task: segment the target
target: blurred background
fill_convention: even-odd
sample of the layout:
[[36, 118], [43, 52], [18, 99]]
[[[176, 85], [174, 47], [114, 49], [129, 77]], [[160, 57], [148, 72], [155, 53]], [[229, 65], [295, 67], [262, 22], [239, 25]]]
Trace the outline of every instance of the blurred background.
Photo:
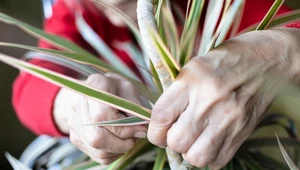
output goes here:
[[[0, 112], [1, 116], [0, 131], [0, 169], [2, 170], [11, 169], [8, 163], [4, 157], [4, 152], [7, 151], [16, 157], [20, 157], [19, 156], [27, 145], [35, 138], [35, 135], [33, 134], [21, 125], [18, 120], [11, 105], [11, 89], [14, 78], [18, 75], [18, 71], [10, 67], [0, 63]], [[8, 14], [21, 20], [38, 27], [42, 27], [43, 13], [42, 7], [41, 0], [0, 0], [0, 12]], [[8, 42], [12, 42], [30, 45], [35, 45], [38, 41], [15, 27], [0, 23], [0, 41]], [[16, 57], [21, 57], [26, 51], [0, 47], [0, 52]], [[286, 0], [287, 5], [295, 9], [300, 8], [300, 0]]]

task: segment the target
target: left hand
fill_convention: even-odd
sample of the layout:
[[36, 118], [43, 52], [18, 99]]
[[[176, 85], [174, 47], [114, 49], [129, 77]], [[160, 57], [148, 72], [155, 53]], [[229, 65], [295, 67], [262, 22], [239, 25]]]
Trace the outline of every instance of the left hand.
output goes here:
[[194, 166], [201, 167], [209, 166], [210, 168], [219, 169], [225, 166], [233, 157], [241, 145], [251, 134], [273, 100], [276, 93], [278, 83], [268, 76], [271, 74], [291, 81], [296, 79], [296, 75], [300, 73], [299, 68], [299, 57], [300, 51], [296, 41], [300, 31], [293, 29], [277, 29], [274, 30], [251, 32], [235, 38], [224, 43], [203, 57], [197, 57], [188, 62], [181, 72], [176, 80], [156, 103], [152, 113], [151, 122], [149, 127], [148, 136], [149, 140], [154, 144], [163, 147], [168, 146], [170, 149], [182, 154], [184, 159]]

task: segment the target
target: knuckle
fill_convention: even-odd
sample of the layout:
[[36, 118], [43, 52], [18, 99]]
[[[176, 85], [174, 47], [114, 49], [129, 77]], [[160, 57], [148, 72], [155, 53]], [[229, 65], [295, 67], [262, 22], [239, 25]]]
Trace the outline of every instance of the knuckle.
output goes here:
[[222, 99], [226, 97], [227, 96], [228, 96], [229, 91], [226, 87], [222, 81], [214, 77], [210, 77], [206, 82], [207, 83], [206, 86], [209, 87], [209, 91], [208, 91], [211, 97], [212, 97], [218, 100], [218, 99]]
[[207, 161], [204, 161], [206, 160], [202, 158], [193, 154], [187, 154], [185, 158], [185, 160], [189, 162], [190, 164], [199, 168], [205, 167], [207, 165]]
[[100, 122], [108, 120], [108, 116], [106, 115], [109, 113], [104, 114], [106, 113], [99, 113], [99, 112], [96, 114], [90, 114], [91, 118], [92, 121], [95, 122]]
[[86, 84], [87, 84], [95, 88], [101, 89], [102, 90], [106, 90], [106, 91], [110, 89], [111, 84], [110, 79], [100, 74], [94, 74], [90, 76], [89, 76], [87, 80], [86, 79]]
[[179, 153], [185, 153], [188, 149], [188, 144], [183, 137], [176, 134], [174, 135], [168, 135], [167, 139], [167, 143], [168, 147], [174, 151], [178, 152]]
[[171, 118], [168, 116], [171, 115], [168, 110], [166, 106], [164, 105], [159, 104], [157, 105], [153, 108], [151, 119], [152, 119], [152, 124], [153, 122], [156, 126], [163, 127], [167, 127], [171, 126], [173, 122]]
[[128, 128], [124, 128], [124, 129], [117, 127], [112, 127], [111, 130], [113, 134], [120, 138], [123, 138], [124, 139], [129, 137], [128, 133], [128, 129], [127, 131]]
[[101, 134], [98, 134], [88, 137], [87, 140], [88, 145], [92, 146], [91, 147], [100, 149], [105, 147], [105, 143], [106, 143], [103, 137], [102, 139], [102, 136], [104, 136], [100, 133]]

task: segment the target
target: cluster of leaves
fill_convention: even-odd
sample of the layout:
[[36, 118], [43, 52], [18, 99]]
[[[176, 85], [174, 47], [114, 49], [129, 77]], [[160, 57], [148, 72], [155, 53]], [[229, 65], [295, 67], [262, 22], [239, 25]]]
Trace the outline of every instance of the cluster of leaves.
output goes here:
[[[76, 25], [83, 38], [102, 56], [105, 61], [101, 60], [96, 56], [75, 44], [60, 37], [50, 34], [4, 14], [0, 12], [0, 21], [17, 26], [37, 38], [43, 40], [61, 50], [46, 49], [18, 44], [0, 42], [1, 46], [20, 48], [47, 54], [52, 57], [39, 59], [50, 61], [73, 69], [85, 76], [95, 73], [113, 72], [121, 75], [129, 80], [135, 85], [146, 102], [144, 107], [103, 91], [100, 91], [75, 79], [34, 65], [15, 58], [0, 54], [0, 61], [62, 87], [68, 88], [102, 103], [107, 104], [120, 110], [134, 115], [134, 117], [106, 122], [98, 122], [86, 126], [129, 126], [148, 123], [150, 119], [151, 106], [158, 98], [163, 90], [158, 74], [146, 54], [140, 32], [135, 22], [128, 17], [123, 12], [101, 0], [91, 0], [97, 5], [110, 9], [123, 20], [133, 33], [141, 49], [133, 44], [114, 44], [119, 48], [127, 52], [132, 58], [140, 72], [141, 78], [125, 65], [100, 37], [88, 25], [80, 14], [76, 13]], [[204, 10], [205, 0], [189, 0], [187, 14], [183, 13], [178, 7], [169, 0], [155, 0], [155, 17], [157, 28], [149, 28], [149, 32], [156, 50], [172, 78], [174, 80], [182, 67], [195, 55], [204, 55], [208, 52], [222, 43], [228, 35], [231, 37], [236, 36], [244, 7], [245, 0], [210, 0], [205, 17], [202, 34], [199, 30], [199, 22]], [[261, 148], [278, 147], [277, 138], [260, 138], [248, 139], [240, 149], [235, 157], [224, 169], [240, 169], [244, 170], [271, 169], [277, 170], [288, 169], [284, 165], [259, 151]], [[124, 169], [138, 157], [152, 150], [158, 150], [153, 169], [158, 170], [166, 168], [166, 151], [151, 145], [147, 139], [143, 139], [130, 151], [109, 166], [103, 169]], [[300, 18], [300, 11], [294, 11], [275, 18], [276, 13], [283, 3], [283, 0], [276, 0], [261, 23], [250, 27], [243, 31], [262, 30], [272, 26], [278, 26]], [[271, 125], [277, 125], [284, 128], [290, 137], [281, 139], [283, 145], [292, 148], [299, 148], [300, 144], [296, 137], [295, 126], [291, 120], [279, 114], [274, 114], [267, 117], [260, 123], [259, 128]], [[77, 166], [73, 169], [84, 169], [96, 165], [92, 163]], [[178, 32], [177, 27], [180, 23], [184, 26], [182, 33]], [[280, 146], [287, 161], [291, 162], [281, 145]]]

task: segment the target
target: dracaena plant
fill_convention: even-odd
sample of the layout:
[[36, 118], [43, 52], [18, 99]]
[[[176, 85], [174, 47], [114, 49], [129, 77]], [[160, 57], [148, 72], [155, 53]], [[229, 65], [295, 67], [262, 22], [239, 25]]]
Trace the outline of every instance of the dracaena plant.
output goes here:
[[[197, 38], [199, 34], [199, 24], [200, 18], [203, 14], [204, 0], [196, 0], [188, 2], [189, 13], [185, 14], [176, 9], [176, 5], [170, 0], [138, 0], [138, 25], [121, 11], [101, 0], [92, 0], [94, 4], [110, 9], [126, 23], [137, 40], [139, 47], [132, 44], [115, 44], [127, 52], [135, 62], [140, 73], [141, 78], [128, 68], [93, 30], [87, 24], [80, 13], [76, 13], [76, 25], [83, 38], [104, 58], [106, 62], [75, 44], [60, 37], [50, 34], [4, 14], [0, 12], [0, 21], [17, 26], [37, 38], [43, 40], [61, 50], [46, 49], [18, 44], [1, 42], [0, 46], [19, 48], [44, 53], [49, 55], [38, 59], [45, 60], [71, 68], [85, 76], [95, 73], [104, 73], [111, 72], [119, 74], [132, 82], [145, 100], [145, 106], [141, 106], [116, 96], [89, 86], [75, 79], [0, 53], [0, 61], [62, 87], [67, 88], [128, 113], [135, 115], [133, 117], [107, 122], [98, 122], [85, 126], [128, 126], [148, 123], [150, 119], [151, 106], [158, 98], [172, 83], [182, 68], [193, 56], [204, 55], [222, 43], [227, 36], [233, 37], [237, 34], [244, 6], [244, 0], [209, 0], [208, 8], [205, 16], [207, 20], [203, 24], [203, 30], [201, 34], [200, 45], [196, 46]], [[100, 169], [124, 169], [140, 156], [155, 150], [157, 153], [153, 169], [160, 170], [169, 167], [173, 169], [197, 169], [183, 160], [180, 154], [175, 153], [167, 148], [166, 150], [154, 146], [146, 139], [141, 139], [134, 148], [109, 166], [105, 167], [91, 162], [73, 167], [73, 169], [85, 169], [96, 166]], [[278, 147], [277, 138], [255, 137], [248, 140], [244, 143], [230, 163], [223, 169], [237, 169], [246, 170], [269, 169], [280, 170], [289, 168], [260, 151], [263, 148]], [[300, 143], [296, 138], [295, 125], [291, 119], [278, 113], [270, 114], [257, 126], [257, 130], [265, 126], [276, 125], [285, 129], [289, 137], [281, 138], [280, 148], [283, 152], [287, 161], [291, 165], [291, 160], [287, 155], [282, 146], [294, 148], [300, 148]], [[262, 30], [296, 20], [300, 18], [300, 10], [294, 11], [275, 18], [276, 13], [283, 3], [283, 0], [276, 0], [265, 17], [261, 22], [246, 29], [242, 32]], [[176, 24], [183, 23], [183, 31], [179, 35]], [[170, 163], [168, 167], [167, 154]], [[175, 14], [178, 19], [175, 22]]]

